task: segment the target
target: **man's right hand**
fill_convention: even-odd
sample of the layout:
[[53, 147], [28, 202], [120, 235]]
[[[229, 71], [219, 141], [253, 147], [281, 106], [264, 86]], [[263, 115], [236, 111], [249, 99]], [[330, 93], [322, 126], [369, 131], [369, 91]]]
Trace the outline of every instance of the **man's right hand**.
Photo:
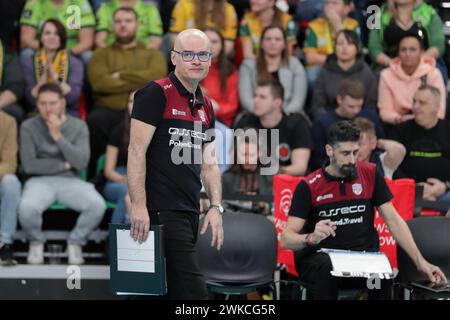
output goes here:
[[150, 219], [148, 211], [146, 206], [140, 207], [135, 206], [132, 202], [130, 215], [131, 226], [130, 231], [130, 235], [135, 241], [139, 241], [139, 243], [146, 241], [149, 232], [150, 224]]
[[335, 237], [336, 235], [335, 231], [337, 226], [333, 224], [330, 219], [325, 219], [327, 220], [322, 220], [317, 223], [316, 222], [314, 233], [313, 231], [312, 240], [313, 244], [317, 244], [319, 243], [331, 235], [331, 236]]

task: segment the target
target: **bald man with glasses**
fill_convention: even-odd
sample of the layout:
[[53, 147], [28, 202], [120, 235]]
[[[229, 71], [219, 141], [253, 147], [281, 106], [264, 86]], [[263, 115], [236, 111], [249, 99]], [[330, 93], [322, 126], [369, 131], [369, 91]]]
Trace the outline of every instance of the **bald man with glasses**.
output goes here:
[[[132, 203], [130, 215], [131, 223], [131, 235], [135, 241], [145, 241], [148, 235], [150, 224], [164, 224], [164, 232], [168, 294], [168, 299], [206, 299], [208, 296], [205, 282], [198, 265], [195, 250], [199, 221], [200, 190], [203, 182], [212, 204], [206, 215], [201, 230], [203, 234], [210, 225], [212, 232], [212, 245], [219, 250], [223, 243], [223, 239], [220, 172], [215, 155], [213, 130], [215, 121], [211, 100], [203, 94], [198, 83], [207, 76], [211, 62], [211, 50], [208, 37], [201, 31], [196, 29], [188, 29], [178, 34], [170, 56], [176, 70], [164, 78], [151, 82], [136, 92], [132, 114], [128, 163], [128, 177], [129, 191]], [[206, 162], [203, 157], [207, 155], [211, 155]]]

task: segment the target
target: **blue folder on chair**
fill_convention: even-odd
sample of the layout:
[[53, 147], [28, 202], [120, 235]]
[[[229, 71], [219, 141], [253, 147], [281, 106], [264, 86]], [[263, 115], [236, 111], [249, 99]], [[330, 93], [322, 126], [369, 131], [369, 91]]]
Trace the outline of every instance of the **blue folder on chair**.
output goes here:
[[130, 235], [130, 225], [120, 224], [109, 224], [109, 245], [110, 267], [110, 281], [113, 292], [119, 295], [163, 295], [167, 293], [166, 276], [166, 263], [164, 253], [162, 227], [161, 225], [152, 225], [147, 240], [141, 244], [133, 240]]

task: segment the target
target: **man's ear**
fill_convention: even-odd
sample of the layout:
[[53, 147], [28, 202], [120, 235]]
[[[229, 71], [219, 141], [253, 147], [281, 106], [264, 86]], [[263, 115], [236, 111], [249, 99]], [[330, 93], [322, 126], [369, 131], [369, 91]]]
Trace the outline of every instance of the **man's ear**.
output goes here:
[[336, 96], [336, 101], [338, 106], [342, 103], [343, 99], [343, 97], [339, 95]]
[[333, 155], [333, 148], [330, 144], [326, 144], [325, 146], [325, 150], [328, 157], [332, 157]]
[[283, 109], [282, 108], [283, 104], [283, 100], [280, 98], [276, 98], [274, 101], [275, 104], [277, 108]]
[[170, 54], [172, 56], [170, 56], [172, 64], [175, 66], [176, 66], [176, 61], [175, 63], [176, 59], [176, 55], [175, 52], [171, 51]]

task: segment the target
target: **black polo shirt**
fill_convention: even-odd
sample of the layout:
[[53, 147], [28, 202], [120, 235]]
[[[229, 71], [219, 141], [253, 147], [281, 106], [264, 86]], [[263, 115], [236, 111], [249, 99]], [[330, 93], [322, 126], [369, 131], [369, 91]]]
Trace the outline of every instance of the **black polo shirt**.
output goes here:
[[146, 159], [147, 163], [146, 184], [147, 207], [150, 211], [163, 210], [177, 210], [199, 212], [199, 208], [201, 184], [200, 176], [203, 145], [214, 140], [213, 134], [210, 129], [214, 128], [215, 119], [212, 105], [209, 99], [202, 94], [201, 89], [197, 88], [195, 95], [189, 92], [172, 72], [168, 77], [151, 82], [136, 92], [134, 99], [132, 118], [136, 119], [156, 127], [154, 135], [147, 150]]
[[298, 115], [287, 115], [283, 114], [281, 121], [273, 128], [267, 128], [263, 127], [258, 117], [252, 114], [248, 114], [243, 116], [236, 126], [238, 128], [242, 128], [267, 129], [269, 133], [267, 136], [267, 155], [270, 157], [275, 156], [270, 153], [271, 149], [271, 130], [278, 130], [279, 136], [279, 143], [277, 146], [277, 154], [275, 155], [281, 166], [286, 166], [291, 165], [292, 152], [296, 149], [302, 148], [311, 149], [313, 145], [309, 126], [302, 116]]
[[317, 170], [309, 175], [299, 183], [294, 193], [289, 215], [308, 220], [303, 230], [307, 233], [313, 232], [316, 224], [321, 220], [329, 219], [336, 224], [336, 236], [326, 238], [316, 246], [310, 248], [306, 248], [305, 253], [322, 248], [326, 248], [363, 251], [379, 251], [379, 241], [378, 234], [374, 226], [374, 206], [379, 206], [391, 200], [392, 195], [381, 173], [376, 169], [376, 165], [368, 162], [357, 162], [357, 177], [349, 180], [333, 177], [326, 172], [325, 167]]

